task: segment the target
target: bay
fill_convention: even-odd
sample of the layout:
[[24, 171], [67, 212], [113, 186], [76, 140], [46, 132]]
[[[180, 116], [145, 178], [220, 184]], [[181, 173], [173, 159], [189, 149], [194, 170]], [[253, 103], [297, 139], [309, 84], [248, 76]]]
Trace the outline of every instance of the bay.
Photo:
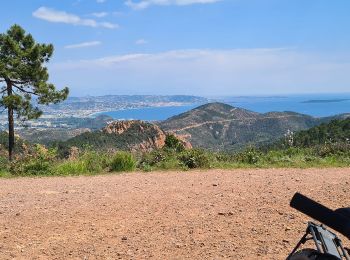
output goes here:
[[[315, 94], [301, 95], [279, 96], [261, 96], [251, 97], [253, 96], [213, 97], [209, 98], [210, 102], [221, 102], [229, 104], [235, 107], [239, 107], [261, 113], [264, 113], [274, 111], [291, 111], [318, 117], [322, 117], [331, 116], [344, 113], [350, 113], [350, 93], [344, 94]], [[155, 107], [128, 109], [98, 113], [107, 115], [119, 120], [127, 120], [136, 119], [148, 121], [155, 121], [164, 120], [168, 118], [188, 111], [202, 104], [191, 104], [193, 105], [179, 106]]]

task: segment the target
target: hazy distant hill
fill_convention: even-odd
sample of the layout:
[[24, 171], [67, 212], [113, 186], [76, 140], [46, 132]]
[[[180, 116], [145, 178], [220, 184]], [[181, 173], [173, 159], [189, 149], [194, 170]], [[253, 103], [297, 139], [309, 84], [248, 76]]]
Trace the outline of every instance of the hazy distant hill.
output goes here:
[[237, 150], [249, 144], [263, 144], [277, 140], [283, 136], [288, 130], [295, 131], [303, 130], [317, 125], [325, 121], [331, 120], [331, 118], [324, 119], [320, 118], [316, 118], [306, 115], [293, 112], [271, 112], [262, 114], [220, 103], [209, 103], [177, 116], [168, 119], [160, 124], [163, 130], [186, 136], [193, 146], [214, 150]]

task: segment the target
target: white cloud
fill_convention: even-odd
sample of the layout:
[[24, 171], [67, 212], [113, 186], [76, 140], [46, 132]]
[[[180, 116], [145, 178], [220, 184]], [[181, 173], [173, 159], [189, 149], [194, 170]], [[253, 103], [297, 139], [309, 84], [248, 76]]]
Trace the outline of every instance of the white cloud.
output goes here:
[[144, 39], [139, 39], [135, 41], [135, 44], [138, 45], [143, 45], [148, 43], [148, 41]]
[[138, 53], [123, 55], [110, 56], [98, 59], [63, 62], [51, 66], [52, 71], [51, 75], [58, 85], [66, 84], [73, 87], [72, 91], [78, 93], [89, 85], [92, 89], [85, 89], [90, 94], [114, 94], [118, 93], [129, 94], [137, 93], [180, 94], [213, 95], [270, 94], [324, 92], [332, 90], [334, 92], [346, 92], [350, 83], [350, 78], [347, 74], [350, 70], [350, 54], [328, 54], [307, 53], [291, 48], [282, 48], [280, 49], [243, 49], [221, 50], [200, 49], [188, 50], [176, 50], [158, 53]]
[[113, 23], [107, 22], [102, 22], [97, 24], [99, 24], [99, 26], [110, 29], [114, 29], [119, 28], [119, 25]]
[[67, 49], [71, 49], [80, 48], [91, 47], [101, 45], [101, 42], [99, 41], [92, 41], [88, 42], [85, 42], [77, 44], [68, 45], [63, 48]]
[[118, 25], [107, 22], [96, 22], [95, 20], [91, 19], [83, 19], [77, 15], [68, 13], [64, 11], [57, 11], [57, 10], [45, 7], [41, 7], [37, 9], [37, 10], [33, 12], [33, 16], [40, 19], [50, 22], [57, 23], [64, 23], [68, 24], [85, 26], [94, 27], [102, 27], [110, 29], [118, 28]]
[[109, 14], [106, 12], [96, 12], [92, 13], [92, 15], [98, 18], [101, 18], [106, 16]]
[[172, 5], [182, 6], [196, 4], [206, 4], [215, 3], [220, 1], [222, 0], [142, 0], [137, 2], [133, 0], [126, 0], [125, 4], [130, 7], [137, 10], [140, 9], [144, 9], [152, 5], [159, 5], [163, 6]]

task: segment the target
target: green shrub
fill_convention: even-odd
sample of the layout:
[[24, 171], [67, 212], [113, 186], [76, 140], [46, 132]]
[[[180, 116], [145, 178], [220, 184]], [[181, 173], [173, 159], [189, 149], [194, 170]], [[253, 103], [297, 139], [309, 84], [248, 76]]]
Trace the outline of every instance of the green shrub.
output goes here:
[[113, 158], [110, 165], [110, 170], [114, 172], [131, 171], [135, 170], [136, 166], [136, 161], [134, 157], [131, 153], [125, 152], [118, 152]]
[[108, 167], [111, 162], [111, 158], [107, 155], [109, 154], [93, 151], [86, 151], [80, 156], [79, 160], [83, 161], [85, 165], [87, 171], [91, 173], [97, 173], [102, 171]]
[[141, 164], [137, 167], [140, 169], [146, 172], [151, 172], [153, 170], [152, 166], [151, 166], [148, 164], [142, 163], [144, 164]]
[[4, 157], [0, 156], [0, 177], [8, 177], [9, 175], [9, 168], [8, 159]]
[[8, 159], [6, 157], [0, 156], [0, 171], [7, 171], [9, 166], [8, 161]]
[[157, 165], [157, 169], [169, 170], [174, 169], [183, 169], [183, 164], [174, 156], [168, 156], [168, 157]]
[[139, 162], [139, 166], [142, 168], [146, 165], [148, 165], [152, 167], [155, 166], [165, 160], [169, 155], [170, 154], [165, 151], [161, 150], [155, 150], [157, 151], [147, 152], [143, 153]]
[[183, 165], [191, 169], [198, 168], [210, 168], [211, 166], [211, 161], [208, 154], [204, 151], [199, 149], [190, 149], [192, 150], [187, 150], [181, 153], [178, 158]]
[[33, 154], [27, 154], [23, 155], [14, 161], [10, 163], [10, 170], [11, 174], [16, 175], [52, 175], [52, 167], [56, 158], [56, 154], [57, 154], [55, 149], [47, 149], [41, 145], [36, 145]]
[[166, 170], [173, 169], [181, 169], [182, 167], [182, 163], [178, 160], [176, 151], [172, 150], [164, 149], [166, 150], [159, 150], [151, 152], [143, 153], [138, 165], [138, 169], [139, 168], [145, 171], [150, 171], [154, 169], [162, 169]]
[[350, 156], [350, 144], [346, 143], [327, 143], [329, 144], [320, 145], [313, 147], [313, 149], [315, 153], [315, 155], [322, 157], [324, 157], [336, 155], [345, 155]]
[[67, 160], [60, 163], [59, 163], [54, 167], [53, 172], [57, 175], [69, 176], [70, 175], [79, 175], [88, 173], [88, 170], [84, 161], [78, 160], [73, 160], [71, 161]]
[[166, 149], [170, 149], [174, 150], [178, 152], [181, 152], [185, 150], [185, 148], [183, 144], [175, 135], [171, 134], [169, 135], [167, 135], [165, 140], [165, 144], [164, 148]]
[[244, 151], [236, 154], [235, 157], [235, 159], [237, 162], [249, 164], [257, 164], [261, 158], [262, 154], [261, 152], [254, 148], [250, 147], [251, 148], [248, 148]]
[[215, 159], [219, 162], [231, 162], [233, 159], [233, 155], [230, 153], [220, 152], [215, 154]]

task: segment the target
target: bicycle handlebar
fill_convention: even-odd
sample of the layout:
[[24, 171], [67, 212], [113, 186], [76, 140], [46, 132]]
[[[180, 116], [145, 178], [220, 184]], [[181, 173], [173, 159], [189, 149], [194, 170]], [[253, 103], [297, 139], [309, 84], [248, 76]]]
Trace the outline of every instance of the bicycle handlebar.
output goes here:
[[311, 199], [297, 192], [293, 197], [290, 203], [290, 206], [316, 220], [337, 231], [345, 236], [350, 240], [350, 219], [334, 211]]

